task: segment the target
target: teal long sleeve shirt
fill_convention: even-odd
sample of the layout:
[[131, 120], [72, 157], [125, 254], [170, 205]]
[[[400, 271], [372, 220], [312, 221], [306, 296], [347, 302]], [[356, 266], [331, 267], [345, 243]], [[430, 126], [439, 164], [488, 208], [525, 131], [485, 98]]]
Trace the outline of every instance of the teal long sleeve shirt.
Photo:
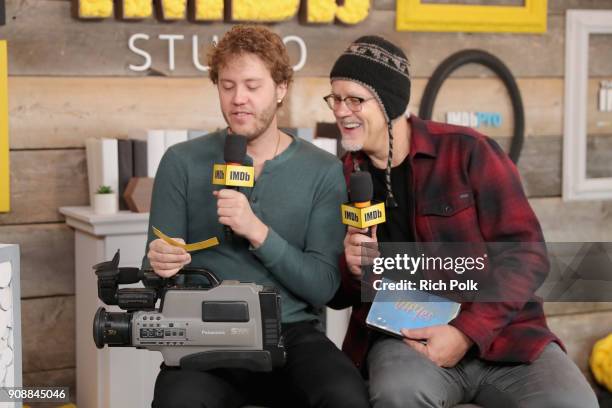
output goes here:
[[[342, 252], [345, 229], [341, 221], [340, 205], [346, 200], [346, 189], [340, 161], [336, 157], [295, 136], [289, 147], [275, 158], [266, 162], [253, 188], [238, 188], [248, 198], [253, 212], [269, 229], [268, 236], [259, 248], [253, 249], [247, 240], [240, 237], [227, 241], [217, 215], [217, 201], [211, 192], [223, 188], [212, 184], [212, 171], [214, 163], [224, 163], [223, 156], [226, 131], [220, 131], [170, 147], [161, 160], [155, 179], [151, 208], [147, 246], [155, 237], [152, 232], [153, 225], [171, 237], [181, 237], [188, 243], [200, 241], [216, 236], [221, 242], [218, 246], [192, 253], [191, 267], [205, 268], [212, 271], [221, 279], [232, 279], [274, 286], [280, 291], [282, 299], [282, 319], [283, 323], [318, 319], [315, 308], [323, 305], [332, 298], [339, 285], [338, 259]], [[252, 164], [252, 160], [248, 155], [245, 164]], [[146, 256], [142, 266], [149, 267]]]

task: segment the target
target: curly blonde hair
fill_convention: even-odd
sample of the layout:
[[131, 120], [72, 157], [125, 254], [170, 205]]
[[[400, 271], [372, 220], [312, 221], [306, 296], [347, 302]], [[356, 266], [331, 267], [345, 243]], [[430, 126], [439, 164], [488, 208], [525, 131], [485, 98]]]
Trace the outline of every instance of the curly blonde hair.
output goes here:
[[229, 58], [245, 53], [249, 53], [257, 55], [264, 63], [270, 72], [273, 80], [278, 85], [284, 83], [289, 85], [292, 80], [293, 71], [286, 48], [282, 40], [277, 34], [262, 26], [254, 25], [236, 25], [229, 30], [223, 37], [216, 46], [211, 49], [208, 55], [209, 76], [213, 83], [217, 85], [218, 79], [219, 69], [226, 64]]

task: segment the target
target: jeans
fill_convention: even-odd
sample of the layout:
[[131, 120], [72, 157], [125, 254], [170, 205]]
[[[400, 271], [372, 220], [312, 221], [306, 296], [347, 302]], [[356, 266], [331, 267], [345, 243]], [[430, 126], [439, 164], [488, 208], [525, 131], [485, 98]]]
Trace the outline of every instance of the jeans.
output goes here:
[[349, 359], [311, 322], [302, 322], [283, 325], [283, 332], [287, 358], [285, 366], [270, 373], [251, 372], [243, 369], [217, 369], [204, 372], [184, 370], [163, 365], [155, 384], [153, 408], [238, 408], [246, 404], [261, 405], [268, 407], [304, 407], [353, 408], [370, 407], [366, 386], [359, 372]]
[[373, 345], [367, 357], [371, 401], [374, 408], [409, 407], [413, 408], [428, 407], [452, 407], [461, 403], [472, 402], [484, 407], [509, 408], [595, 408], [599, 406], [594, 393], [581, 372], [556, 343], [548, 344], [539, 357], [532, 364], [513, 364], [488, 362], [480, 359], [472, 353], [468, 353], [454, 368], [441, 368], [400, 340], [385, 336], [378, 339]]

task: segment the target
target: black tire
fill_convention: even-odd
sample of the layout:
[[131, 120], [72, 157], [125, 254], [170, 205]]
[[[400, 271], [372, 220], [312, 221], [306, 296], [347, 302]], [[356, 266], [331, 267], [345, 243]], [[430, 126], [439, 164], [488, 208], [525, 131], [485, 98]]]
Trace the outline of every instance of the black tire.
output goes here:
[[510, 96], [511, 101], [514, 114], [514, 129], [510, 147], [509, 156], [514, 163], [518, 162], [524, 141], [525, 123], [525, 117], [523, 104], [520, 92], [512, 74], [505, 64], [497, 57], [483, 50], [469, 49], [455, 53], [444, 60], [436, 69], [428, 82], [424, 92], [419, 111], [419, 118], [430, 120], [432, 115], [433, 107], [438, 93], [444, 81], [456, 70], [464, 65], [473, 63], [482, 65], [492, 70], [503, 82]]

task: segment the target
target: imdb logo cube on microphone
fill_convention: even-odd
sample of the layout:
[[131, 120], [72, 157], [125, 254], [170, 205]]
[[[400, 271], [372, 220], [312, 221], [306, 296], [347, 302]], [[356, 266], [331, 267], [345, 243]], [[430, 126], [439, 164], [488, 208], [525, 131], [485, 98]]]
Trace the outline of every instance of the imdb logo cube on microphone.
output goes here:
[[383, 202], [359, 208], [352, 204], [344, 204], [341, 206], [342, 222], [347, 225], [361, 229], [370, 227], [377, 224], [384, 223], [386, 219], [384, 203]]
[[245, 166], [230, 164], [215, 164], [213, 168], [213, 184], [218, 185], [238, 187], [253, 187], [254, 183], [254, 168], [250, 166]]

